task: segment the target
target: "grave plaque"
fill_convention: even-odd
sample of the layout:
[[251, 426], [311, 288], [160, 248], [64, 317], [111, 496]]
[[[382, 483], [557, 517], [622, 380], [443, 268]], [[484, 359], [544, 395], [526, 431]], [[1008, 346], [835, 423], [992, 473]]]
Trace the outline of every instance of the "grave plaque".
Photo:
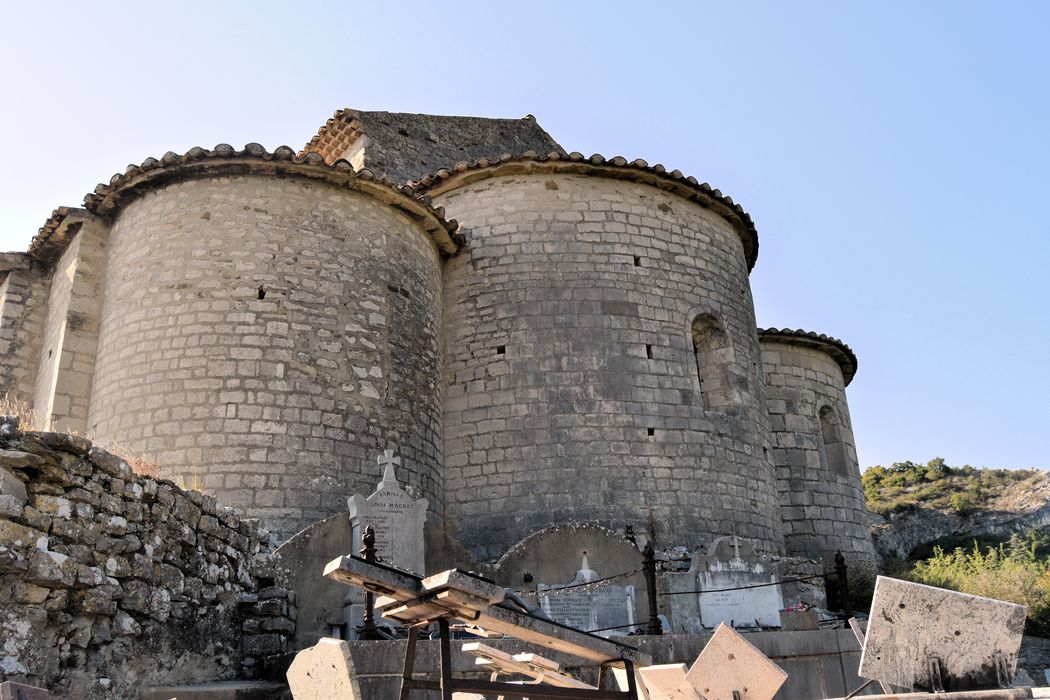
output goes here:
[[859, 676], [907, 688], [953, 691], [992, 689], [1009, 682], [1015, 672], [1026, 615], [1026, 606], [878, 576], [859, 669]]
[[704, 627], [713, 628], [723, 623], [736, 627], [748, 627], [761, 626], [776, 627], [780, 625], [780, 611], [784, 607], [781, 587], [767, 560], [757, 556], [745, 541], [733, 536], [718, 539], [713, 543], [710, 554], [700, 562], [701, 569], [697, 576], [700, 618]]
[[581, 567], [571, 583], [554, 585], [537, 584], [537, 594], [540, 605], [550, 618], [554, 621], [605, 637], [626, 635], [634, 630], [635, 586], [618, 586], [600, 582], [590, 586], [586, 585], [601, 578], [596, 571], [590, 569], [585, 552]]
[[788, 677], [787, 673], [739, 634], [723, 622], [717, 629], [685, 676], [686, 680], [700, 696], [708, 700], [735, 700], [734, 692], [739, 695], [740, 700], [772, 700]]
[[375, 530], [377, 556], [386, 564], [422, 575], [425, 573], [424, 545], [424, 529], [428, 500], [424, 498], [417, 499], [406, 492], [396, 478], [395, 466], [400, 466], [401, 460], [390, 450], [386, 450], [377, 460], [384, 469], [384, 475], [376, 490], [366, 498], [356, 494], [348, 499], [349, 514], [353, 532], [354, 554], [358, 553], [361, 543], [361, 534], [367, 525], [373, 525]]

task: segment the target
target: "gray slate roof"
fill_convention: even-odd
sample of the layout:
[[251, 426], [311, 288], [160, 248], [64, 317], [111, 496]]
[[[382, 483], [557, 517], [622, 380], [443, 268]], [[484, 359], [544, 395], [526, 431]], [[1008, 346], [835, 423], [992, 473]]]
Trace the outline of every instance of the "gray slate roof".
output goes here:
[[474, 162], [483, 158], [495, 159], [504, 154], [520, 155], [530, 150], [544, 155], [552, 152], [567, 155], [561, 146], [542, 129], [532, 115], [519, 119], [504, 119], [353, 110], [346, 109], [337, 111], [303, 150], [318, 152], [329, 162], [343, 155], [347, 146], [359, 138], [366, 137], [363, 166], [376, 174], [404, 182], [414, 181], [425, 175], [461, 162]]

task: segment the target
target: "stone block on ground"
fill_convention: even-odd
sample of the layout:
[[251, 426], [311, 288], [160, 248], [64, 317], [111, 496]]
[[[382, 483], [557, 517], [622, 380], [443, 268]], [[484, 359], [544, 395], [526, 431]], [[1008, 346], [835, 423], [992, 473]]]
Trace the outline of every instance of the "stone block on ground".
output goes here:
[[686, 679], [699, 694], [707, 700], [734, 700], [734, 691], [738, 692], [741, 700], [772, 700], [787, 678], [787, 674], [741, 635], [722, 623], [686, 674]]
[[696, 700], [700, 697], [686, 679], [686, 664], [679, 663], [658, 665], [640, 668], [638, 672], [650, 700]]
[[316, 645], [298, 653], [287, 672], [288, 683], [294, 700], [363, 700], [348, 646], [346, 641], [323, 637]]

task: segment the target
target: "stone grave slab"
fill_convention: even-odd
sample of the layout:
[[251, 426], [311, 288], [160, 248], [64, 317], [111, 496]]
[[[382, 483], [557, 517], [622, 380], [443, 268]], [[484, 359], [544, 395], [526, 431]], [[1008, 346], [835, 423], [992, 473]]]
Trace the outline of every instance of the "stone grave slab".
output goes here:
[[1015, 673], [1026, 613], [1025, 606], [880, 576], [877, 581], [861, 659], [859, 673], [862, 677], [908, 688], [932, 690], [936, 682], [930, 666], [934, 659], [940, 669], [941, 682], [945, 691], [989, 689], [998, 687], [996, 663], [1010, 679]]
[[686, 679], [687, 666], [680, 663], [658, 665], [640, 668], [638, 674], [648, 694], [650, 700], [698, 700], [699, 696]]
[[723, 623], [736, 627], [761, 626], [776, 627], [780, 625], [780, 612], [784, 607], [782, 590], [768, 560], [756, 555], [750, 545], [739, 537], [721, 537], [713, 543], [709, 555], [698, 562], [697, 582], [700, 590], [699, 607], [701, 622], [705, 628], [713, 628]]
[[600, 582], [591, 586], [585, 585], [597, 581], [601, 578], [597, 571], [589, 568], [586, 553], [582, 559], [581, 568], [570, 583], [549, 585], [537, 584], [537, 595], [540, 606], [551, 619], [563, 624], [604, 637], [623, 636], [635, 629], [635, 586], [614, 585]]
[[295, 657], [288, 670], [286, 676], [294, 700], [363, 700], [356, 678], [356, 674], [348, 645], [345, 641], [329, 638], [323, 638], [314, 646], [299, 652]]
[[686, 680], [705, 700], [734, 700], [733, 691], [739, 691], [740, 700], [772, 700], [789, 675], [732, 628], [722, 622], [687, 673]]

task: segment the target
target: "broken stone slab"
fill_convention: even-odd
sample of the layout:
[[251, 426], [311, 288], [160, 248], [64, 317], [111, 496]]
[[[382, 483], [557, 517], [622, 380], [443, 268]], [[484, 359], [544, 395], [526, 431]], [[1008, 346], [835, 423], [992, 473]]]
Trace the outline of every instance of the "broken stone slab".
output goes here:
[[1026, 615], [1025, 606], [984, 597], [955, 592], [920, 584], [878, 576], [859, 669], [859, 676], [903, 687], [926, 690], [963, 691], [995, 688], [1002, 682], [1009, 682], [1015, 672]]
[[348, 646], [346, 641], [323, 637], [316, 645], [298, 653], [287, 671], [286, 677], [294, 700], [363, 700]]
[[740, 700], [772, 700], [789, 675], [750, 643], [740, 634], [722, 622], [687, 673], [686, 679], [696, 692], [707, 700], [735, 700], [734, 691], [739, 694]]
[[639, 668], [638, 674], [648, 694], [649, 700], [698, 700], [699, 696], [686, 679], [687, 668], [684, 663], [658, 665]]

